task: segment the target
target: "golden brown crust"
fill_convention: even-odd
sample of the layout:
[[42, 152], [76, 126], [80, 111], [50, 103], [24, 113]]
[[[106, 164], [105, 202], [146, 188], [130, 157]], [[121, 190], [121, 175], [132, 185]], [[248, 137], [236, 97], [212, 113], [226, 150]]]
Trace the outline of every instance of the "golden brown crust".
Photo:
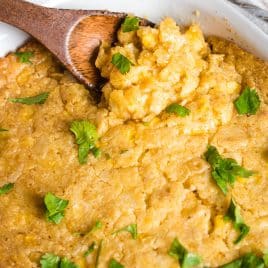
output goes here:
[[[84, 259], [83, 254], [92, 242], [104, 239], [99, 268], [105, 268], [110, 258], [115, 258], [127, 267], [161, 267], [176, 268], [179, 264], [166, 253], [175, 236], [191, 251], [201, 255], [206, 266], [216, 267], [251, 251], [261, 254], [268, 246], [268, 202], [267, 161], [268, 117], [267, 94], [268, 77], [267, 65], [229, 42], [209, 37], [213, 53], [226, 54], [218, 70], [225, 70], [225, 74], [234, 79], [242, 78], [242, 84], [257, 88], [263, 104], [255, 117], [238, 116], [235, 112], [226, 125], [221, 123], [211, 131], [203, 130], [199, 133], [184, 133], [189, 121], [161, 114], [148, 124], [133, 121], [125, 122], [111, 113], [104, 104], [98, 107], [93, 104], [87, 90], [76, 82], [40, 44], [29, 42], [21, 50], [34, 51], [33, 64], [23, 64], [12, 54], [0, 60], [0, 126], [10, 130], [6, 133], [0, 133], [0, 186], [9, 181], [15, 183], [14, 189], [6, 195], [0, 196], [0, 267], [38, 267], [40, 256], [47, 252], [69, 257], [83, 268], [94, 264], [96, 252]], [[258, 171], [251, 179], [238, 179], [232, 193], [241, 208], [244, 220], [252, 228], [247, 237], [236, 247], [233, 242], [237, 235], [232, 225], [223, 221], [223, 216], [228, 208], [230, 196], [226, 198], [211, 179], [209, 166], [202, 156], [209, 142], [214, 144], [224, 156], [234, 158], [246, 168]], [[77, 147], [69, 128], [70, 122], [76, 119], [88, 119], [97, 125], [101, 137], [99, 145], [103, 152], [100, 159], [89, 156], [88, 164], [80, 165], [77, 158]], [[43, 198], [47, 191], [70, 201], [64, 220], [58, 226], [45, 221]], [[8, 97], [30, 96], [49, 90], [50, 95], [45, 105], [27, 106], [7, 102]], [[111, 232], [131, 223], [138, 223], [139, 239], [133, 240], [127, 232], [114, 236]], [[103, 222], [103, 228], [92, 234], [80, 236], [76, 233], [86, 233], [98, 219]], [[192, 113], [198, 107], [193, 100]], [[232, 64], [238, 73], [233, 73]]]

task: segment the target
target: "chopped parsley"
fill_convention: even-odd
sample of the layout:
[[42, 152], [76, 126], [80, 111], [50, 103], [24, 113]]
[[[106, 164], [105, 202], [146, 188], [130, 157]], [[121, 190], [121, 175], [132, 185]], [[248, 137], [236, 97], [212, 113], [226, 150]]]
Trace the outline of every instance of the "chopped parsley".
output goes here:
[[28, 105], [39, 104], [44, 104], [47, 99], [49, 95], [49, 92], [45, 92], [38, 95], [32, 97], [16, 98], [9, 98], [8, 100], [11, 102], [15, 103], [19, 103]]
[[42, 256], [40, 261], [41, 267], [42, 268], [78, 268], [78, 266], [69, 260], [65, 257], [61, 258], [60, 257], [50, 253], [46, 253], [46, 254]]
[[246, 87], [243, 91], [241, 95], [234, 101], [234, 104], [238, 113], [241, 114], [251, 115], [255, 115], [260, 106], [260, 99], [258, 95], [256, 90], [249, 87]]
[[136, 17], [132, 17], [128, 16], [128, 18], [127, 16], [122, 24], [122, 31], [125, 32], [129, 32], [134, 31], [139, 29], [139, 27], [140, 19]]
[[46, 207], [46, 211], [45, 213], [47, 220], [56, 224], [59, 224], [63, 218], [64, 216], [64, 211], [67, 206], [69, 202], [68, 200], [65, 200], [57, 197], [53, 194], [49, 192], [50, 193], [47, 193], [44, 199], [44, 202]]
[[267, 266], [268, 268], [268, 255], [267, 251], [265, 251], [263, 256], [263, 260], [266, 267]]
[[239, 231], [240, 233], [238, 237], [234, 242], [234, 244], [236, 244], [240, 242], [248, 233], [250, 229], [249, 226], [246, 225], [243, 220], [240, 213], [240, 209], [235, 203], [232, 199], [229, 207], [227, 213], [224, 218], [225, 220], [229, 220], [233, 222], [235, 230]]
[[129, 225], [128, 225], [114, 232], [113, 233], [113, 234], [117, 234], [121, 232], [124, 232], [125, 231], [130, 233], [133, 239], [137, 239], [138, 235], [137, 226], [137, 224], [131, 224]]
[[65, 257], [63, 259], [62, 257], [60, 264], [60, 268], [78, 268], [78, 266], [74, 263], [69, 260]]
[[1, 129], [0, 127], [0, 132], [5, 132], [9, 130], [2, 128]]
[[177, 260], [178, 260], [179, 263], [181, 268], [188, 268], [196, 266], [200, 264], [201, 263], [201, 259], [198, 255], [188, 252], [180, 243], [177, 238], [175, 238], [172, 243], [168, 252], [169, 255]]
[[239, 165], [234, 159], [221, 157], [216, 147], [212, 146], [209, 146], [205, 154], [204, 153], [205, 158], [207, 161], [211, 166], [212, 170], [211, 174], [213, 178], [224, 194], [227, 194], [228, 190], [228, 185], [229, 185], [233, 186], [236, 179], [236, 177], [241, 177], [246, 178], [250, 177], [253, 173], [252, 171], [247, 170]]
[[115, 53], [112, 58], [112, 64], [119, 70], [121, 74], [125, 74], [129, 72], [130, 70], [131, 65], [133, 65], [133, 64], [130, 60], [120, 53]]
[[79, 164], [83, 164], [87, 163], [87, 160], [89, 152], [91, 151], [96, 158], [99, 155], [100, 151], [96, 152], [97, 149], [95, 143], [97, 142], [98, 138], [98, 134], [95, 125], [88, 121], [82, 120], [80, 121], [74, 121], [72, 122], [70, 127], [70, 131], [73, 132], [76, 138], [76, 142], [79, 146], [78, 150], [78, 154]]
[[88, 248], [86, 252], [84, 253], [84, 257], [86, 257], [94, 251], [96, 247], [96, 243], [94, 241]]
[[14, 183], [8, 183], [6, 184], [1, 187], [0, 188], [0, 195], [3, 195], [9, 193], [14, 187]]
[[185, 117], [190, 114], [190, 110], [187, 108], [178, 104], [175, 103], [170, 105], [166, 108], [166, 112], [169, 113], [175, 114], [181, 117]]
[[109, 264], [108, 268], [123, 268], [125, 267], [114, 259], [112, 258], [109, 263]]
[[219, 267], [222, 268], [264, 268], [265, 266], [264, 260], [260, 257], [259, 257], [252, 253], [248, 253], [238, 259], [235, 260], [222, 266]]
[[23, 52], [16, 52], [15, 54], [21, 63], [33, 63], [30, 60], [30, 58], [34, 56], [34, 53], [32, 52], [27, 51]]

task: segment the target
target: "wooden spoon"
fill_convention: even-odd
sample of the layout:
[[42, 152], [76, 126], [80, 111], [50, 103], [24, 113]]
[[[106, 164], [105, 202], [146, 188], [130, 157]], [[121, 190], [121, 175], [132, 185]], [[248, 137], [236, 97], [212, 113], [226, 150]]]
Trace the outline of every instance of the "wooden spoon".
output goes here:
[[[0, 20], [17, 27], [30, 34], [51, 51], [67, 68], [76, 78], [92, 90], [97, 88], [101, 78], [99, 73], [95, 66], [95, 60], [100, 43], [103, 41], [113, 42], [116, 38], [116, 33], [123, 19], [128, 15], [125, 13], [119, 13], [104, 11], [82, 10], [74, 10], [47, 8], [40, 6], [21, 0], [0, 0]], [[141, 20], [142, 25], [153, 24], [145, 20]]]

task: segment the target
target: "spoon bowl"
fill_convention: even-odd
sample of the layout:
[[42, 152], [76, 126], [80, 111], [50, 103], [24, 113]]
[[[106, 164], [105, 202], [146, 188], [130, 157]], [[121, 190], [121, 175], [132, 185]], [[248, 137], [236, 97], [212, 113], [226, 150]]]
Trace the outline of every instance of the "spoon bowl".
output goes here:
[[[70, 72], [82, 83], [91, 90], [92, 93], [98, 89], [101, 79], [100, 75], [95, 65], [95, 61], [99, 47], [102, 42], [108, 42], [113, 43], [116, 39], [116, 33], [127, 14], [115, 12], [90, 10], [77, 10], [49, 8], [37, 5], [21, 0], [0, 0], [0, 20], [17, 27], [28, 33], [36, 39], [55, 55]], [[141, 18], [141, 25], [153, 25], [153, 23]]]

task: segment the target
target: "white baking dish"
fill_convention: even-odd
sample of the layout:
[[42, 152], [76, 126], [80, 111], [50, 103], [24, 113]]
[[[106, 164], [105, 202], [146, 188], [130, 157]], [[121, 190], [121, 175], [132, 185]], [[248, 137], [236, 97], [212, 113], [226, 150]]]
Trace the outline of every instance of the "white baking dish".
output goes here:
[[[113, 11], [123, 11], [133, 13], [139, 16], [148, 18], [152, 21], [157, 22], [163, 17], [170, 16], [176, 19], [179, 24], [189, 24], [193, 21], [199, 22], [205, 34], [221, 36], [234, 41], [238, 44], [261, 58], [268, 60], [268, 36], [253, 23], [225, 0], [136, 0], [57, 0], [32, 0], [32, 2], [39, 3], [47, 6], [54, 7], [81, 9], [107, 9]], [[0, 56], [3, 56], [7, 53], [14, 50], [26, 40], [27, 35], [12, 27], [0, 22]], [[196, 16], [196, 10], [200, 11], [200, 17]]]

